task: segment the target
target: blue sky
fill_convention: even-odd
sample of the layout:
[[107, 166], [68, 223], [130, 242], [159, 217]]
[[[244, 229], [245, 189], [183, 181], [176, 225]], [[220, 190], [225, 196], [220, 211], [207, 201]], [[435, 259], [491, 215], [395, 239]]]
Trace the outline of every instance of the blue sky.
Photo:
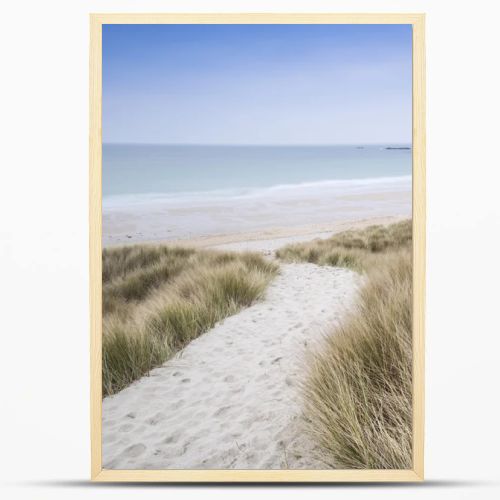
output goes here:
[[140, 143], [236, 144], [340, 144], [363, 143], [409, 143], [411, 139], [411, 25], [104, 25], [103, 31], [103, 142]]

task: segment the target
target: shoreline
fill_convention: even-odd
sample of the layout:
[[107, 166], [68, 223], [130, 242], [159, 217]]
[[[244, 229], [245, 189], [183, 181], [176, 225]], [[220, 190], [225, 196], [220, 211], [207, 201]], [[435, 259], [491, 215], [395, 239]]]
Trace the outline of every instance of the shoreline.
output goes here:
[[395, 182], [378, 182], [361, 188], [353, 187], [348, 189], [329, 186], [304, 186], [300, 188], [272, 190], [259, 197], [223, 198], [212, 200], [202, 197], [182, 201], [173, 199], [145, 205], [130, 204], [119, 208], [112, 209], [102, 206], [103, 247], [137, 243], [188, 244], [198, 246], [212, 246], [229, 243], [335, 232], [340, 228], [357, 227], [356, 223], [367, 219], [380, 220], [392, 220], [396, 217], [410, 217], [412, 209], [412, 190], [410, 180]]

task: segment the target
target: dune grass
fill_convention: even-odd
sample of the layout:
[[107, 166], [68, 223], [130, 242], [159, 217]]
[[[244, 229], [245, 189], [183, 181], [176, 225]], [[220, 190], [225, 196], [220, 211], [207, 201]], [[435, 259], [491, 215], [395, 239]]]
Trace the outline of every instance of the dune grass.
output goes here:
[[280, 258], [291, 261], [306, 261], [324, 265], [335, 265], [353, 268], [365, 274], [365, 283], [360, 292], [357, 302], [338, 327], [327, 334], [321, 347], [310, 355], [307, 373], [303, 384], [304, 410], [312, 437], [317, 444], [318, 457], [329, 467], [356, 469], [407, 469], [412, 467], [412, 275], [411, 220], [385, 227], [379, 226], [339, 234], [329, 239], [285, 247], [278, 252]]
[[119, 391], [168, 359], [192, 340], [214, 326], [216, 322], [250, 305], [261, 297], [270, 281], [278, 273], [278, 266], [253, 253], [232, 253], [160, 246], [137, 245], [103, 250], [103, 395], [109, 395]]
[[412, 235], [412, 227], [410, 219], [386, 226], [379, 225], [371, 226], [361, 230], [346, 231], [335, 235], [327, 239], [317, 239], [310, 242], [289, 245], [279, 249], [276, 253], [277, 257], [283, 260], [291, 262], [308, 262], [320, 265], [327, 265], [352, 268], [358, 271], [365, 271], [373, 265], [377, 266], [380, 254], [389, 254], [398, 249], [405, 248], [411, 245]]

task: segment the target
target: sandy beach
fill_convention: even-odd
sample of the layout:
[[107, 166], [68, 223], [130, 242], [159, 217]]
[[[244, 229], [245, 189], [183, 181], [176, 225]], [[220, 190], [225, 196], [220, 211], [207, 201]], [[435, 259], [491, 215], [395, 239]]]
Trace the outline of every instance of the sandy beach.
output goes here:
[[358, 227], [364, 223], [382, 223], [409, 217], [411, 213], [411, 179], [407, 177], [346, 184], [310, 184], [298, 188], [284, 187], [260, 192], [256, 195], [230, 198], [225, 196], [210, 198], [200, 197], [154, 198], [133, 202], [127, 199], [117, 202], [112, 200], [103, 204], [103, 243], [105, 247], [133, 243], [158, 242], [186, 244], [200, 247], [259, 240], [277, 240], [296, 237], [306, 240], [318, 236], [326, 236], [351, 227]]

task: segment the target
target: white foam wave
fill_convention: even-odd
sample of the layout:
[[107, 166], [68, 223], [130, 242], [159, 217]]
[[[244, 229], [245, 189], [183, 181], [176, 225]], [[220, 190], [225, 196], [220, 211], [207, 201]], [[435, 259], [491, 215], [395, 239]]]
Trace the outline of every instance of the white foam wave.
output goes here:
[[246, 200], [289, 199], [326, 194], [334, 196], [354, 194], [373, 191], [382, 192], [389, 190], [406, 190], [411, 187], [412, 176], [399, 176], [397, 177], [388, 177], [353, 179], [338, 179], [292, 184], [283, 184], [258, 188], [246, 188], [226, 189], [207, 191], [196, 191], [169, 193], [158, 193], [115, 195], [103, 197], [103, 209], [108, 210], [122, 209], [128, 207], [148, 207], [152, 205], [173, 206], [188, 206], [206, 204], [214, 204], [231, 202], [235, 203]]

